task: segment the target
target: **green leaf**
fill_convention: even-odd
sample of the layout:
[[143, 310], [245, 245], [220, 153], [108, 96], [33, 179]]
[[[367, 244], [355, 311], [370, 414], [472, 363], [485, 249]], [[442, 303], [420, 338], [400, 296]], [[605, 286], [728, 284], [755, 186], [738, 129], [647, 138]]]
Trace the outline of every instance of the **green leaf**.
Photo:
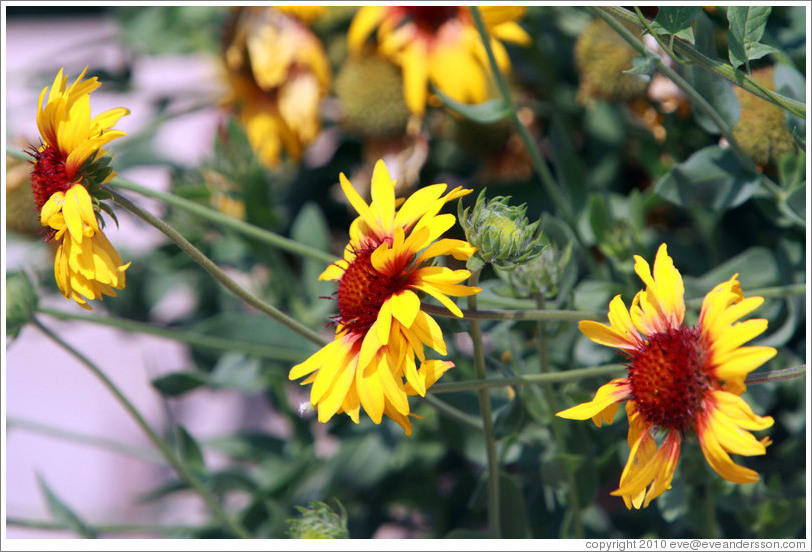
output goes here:
[[432, 92], [439, 96], [445, 105], [453, 111], [472, 121], [483, 124], [488, 124], [498, 122], [510, 115], [510, 107], [501, 99], [492, 99], [479, 104], [465, 104], [453, 99], [445, 94], [435, 87], [432, 87]]
[[687, 297], [701, 297], [719, 283], [730, 279], [732, 275], [739, 274], [739, 280], [746, 296], [748, 289], [752, 289], [771, 286], [779, 284], [781, 280], [778, 265], [774, 255], [769, 249], [762, 247], [752, 247], [711, 270], [698, 278], [684, 275], [684, 283]]
[[599, 194], [591, 194], [589, 198], [588, 209], [588, 218], [597, 243], [602, 243], [608, 235], [613, 222], [612, 216], [608, 208], [607, 203]]
[[262, 392], [267, 386], [262, 373], [260, 361], [256, 358], [242, 353], [234, 352], [226, 352], [218, 361], [209, 379], [211, 385], [219, 388], [234, 389], [249, 393]]
[[732, 209], [748, 200], [756, 190], [758, 185], [758, 177], [742, 167], [734, 153], [728, 149], [724, 149], [718, 146], [710, 146], [698, 151], [685, 161], [672, 168], [655, 186], [655, 192], [667, 200], [678, 205], [689, 208], [701, 207], [705, 209], [722, 210]]
[[98, 538], [97, 532], [89, 526], [66, 504], [53, 492], [42, 477], [37, 473], [37, 478], [40, 489], [46, 499], [48, 510], [55, 520], [64, 524], [83, 538]]
[[638, 75], [646, 77], [649, 79], [653, 76], [657, 69], [658, 58], [652, 53], [647, 51], [645, 56], [638, 56], [632, 59], [632, 69], [622, 71], [623, 73], [631, 75]]
[[500, 514], [503, 538], [531, 538], [532, 534], [529, 527], [523, 493], [521, 487], [514, 478], [505, 474], [500, 474]]
[[661, 31], [693, 43], [694, 39], [693, 30], [691, 26], [693, 20], [701, 12], [701, 7], [697, 6], [660, 6], [657, 14], [651, 25], [653, 31], [657, 34], [661, 34]]
[[170, 397], [178, 397], [206, 383], [206, 379], [202, 376], [191, 372], [176, 372], [155, 379], [150, 382], [162, 395]]
[[760, 43], [771, 11], [771, 6], [730, 6], [727, 10], [727, 16], [729, 23], [728, 41], [729, 57], [732, 64], [736, 69], [743, 64], [747, 64], [750, 60], [758, 59], [776, 49]]
[[200, 447], [196, 441], [182, 425], [176, 425], [176, 443], [177, 451], [182, 461], [186, 464], [193, 470], [198, 473], [202, 473], [206, 471], [205, 461]]

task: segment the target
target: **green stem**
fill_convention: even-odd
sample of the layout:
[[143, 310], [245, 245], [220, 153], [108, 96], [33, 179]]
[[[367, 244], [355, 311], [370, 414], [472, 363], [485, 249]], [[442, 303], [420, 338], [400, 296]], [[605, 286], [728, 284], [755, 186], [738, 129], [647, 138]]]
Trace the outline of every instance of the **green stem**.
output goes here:
[[229, 216], [195, 202], [170, 194], [150, 189], [130, 181], [117, 177], [108, 182], [108, 190], [114, 187], [135, 192], [141, 195], [158, 199], [167, 204], [187, 211], [203, 219], [233, 230], [264, 243], [295, 254], [312, 258], [316, 260], [330, 264], [336, 261], [335, 257], [331, 254], [255, 226], [238, 219]]
[[611, 364], [602, 366], [569, 370], [562, 372], [553, 372], [545, 374], [536, 374], [497, 378], [472, 380], [457, 382], [438, 383], [431, 387], [429, 393], [443, 393], [476, 390], [517, 385], [540, 384], [551, 382], [564, 382], [594, 377], [621, 374], [625, 372], [625, 366], [618, 364]]
[[483, 430], [482, 422], [477, 418], [466, 413], [434, 396], [427, 394], [424, 398], [428, 404], [432, 406], [442, 414], [459, 423], [479, 431]]
[[223, 524], [224, 528], [239, 538], [251, 538], [250, 534], [239, 522], [232, 520], [222, 508], [217, 499], [184, 462], [178, 457], [167, 443], [156, 433], [130, 401], [126, 398], [113, 381], [108, 378], [105, 373], [86, 357], [41, 323], [38, 319], [34, 318], [31, 322], [48, 337], [85, 365], [108, 389], [120, 403], [176, 472], [180, 478], [190, 485], [200, 496], [218, 520]]
[[488, 57], [490, 69], [513, 124], [530, 156], [536, 172], [539, 176], [545, 191], [552, 201], [555, 207], [567, 223], [584, 254], [584, 258], [589, 266], [591, 272], [596, 272], [597, 267], [595, 262], [585, 245], [578, 229], [577, 222], [570, 206], [559, 189], [552, 174], [547, 165], [539, 148], [526, 125], [520, 120], [517, 108], [511, 96], [509, 88], [504, 76], [499, 68], [491, 44], [491, 39], [483, 20], [478, 6], [471, 6], [470, 11]]
[[[583, 320], [601, 320], [606, 316], [584, 311], [550, 310], [531, 309], [525, 310], [478, 310], [462, 309], [464, 319], [483, 320], [489, 319], [498, 320], [512, 320], [516, 321], [527, 320], [537, 320], [554, 321], [577, 322]], [[424, 304], [420, 308], [429, 314], [442, 317], [457, 318], [454, 314], [442, 307]]]
[[269, 346], [259, 343], [253, 343], [210, 335], [176, 330], [154, 325], [120, 318], [104, 317], [70, 312], [39, 306], [37, 312], [63, 320], [75, 320], [117, 328], [127, 331], [141, 333], [174, 340], [197, 348], [218, 351], [236, 351], [259, 357], [289, 362], [300, 362], [305, 352], [293, 349]]
[[[191, 526], [171, 526], [148, 524], [99, 524], [91, 527], [95, 534], [150, 534], [171, 535], [181, 531], [186, 532], [193, 532], [199, 528]], [[70, 526], [58, 522], [26, 519], [13, 517], [7, 517], [6, 522], [7, 526], [50, 531], [63, 531], [68, 532], [73, 530]]]
[[[574, 471], [567, 469], [567, 475], [569, 486], [569, 504], [573, 522], [574, 538], [583, 539], [584, 531], [579, 500], [578, 485]], [[545, 335], [546, 329], [544, 320], [538, 320], [536, 324], [536, 342], [540, 365], [541, 374], [550, 374], [549, 359], [547, 341]], [[562, 454], [566, 452], [566, 441], [559, 418], [553, 416], [551, 425], [558, 452]], [[551, 415], [558, 411], [557, 403], [552, 383], [548, 381], [543, 384], [545, 396]], [[544, 297], [540, 294], [535, 295], [538, 310], [544, 310]]]
[[[501, 538], [500, 488], [498, 458], [496, 448], [496, 440], [493, 426], [492, 411], [489, 393], [487, 388], [482, 388], [478, 391], [482, 421], [482, 427], [485, 437], [488, 468], [488, 515], [492, 538]], [[477, 378], [484, 380], [486, 375], [483, 341], [479, 320], [471, 319], [469, 325], [469, 330], [473, 344], [473, 351], [474, 365]], [[471, 273], [468, 285], [475, 288], [479, 280], [480, 271], [478, 270]], [[469, 309], [473, 311], [477, 310], [477, 300], [476, 295], [470, 295], [467, 300]]]
[[746, 385], [756, 385], [776, 381], [780, 381], [806, 377], [806, 364], [796, 367], [749, 374], [745, 380]]
[[[619, 375], [625, 374], [626, 366], [619, 364], [610, 364], [601, 366], [568, 370], [563, 372], [557, 372], [487, 379], [482, 379], [454, 382], [438, 383], [431, 387], [429, 393], [444, 393], [477, 390], [510, 386], [529, 385], [564, 382], [596, 377]], [[772, 381], [779, 381], [805, 377], [806, 373], [806, 364], [796, 367], [752, 374], [744, 380], [747, 385], [763, 384]]]
[[130, 457], [165, 465], [163, 458], [153, 450], [145, 447], [136, 446], [112, 439], [87, 434], [53, 426], [34, 421], [16, 417], [8, 416], [6, 420], [7, 431], [18, 430], [31, 432], [66, 441], [104, 449]]
[[[728, 142], [731, 149], [741, 161], [744, 167], [755, 173], [755, 165], [753, 161], [741, 148], [734, 136], [731, 128], [705, 98], [677, 73], [661, 61], [659, 57], [648, 49], [638, 37], [613, 16], [616, 11], [601, 7], [590, 7], [589, 9], [596, 15], [602, 19], [643, 56], [652, 56], [656, 61], [657, 70], [668, 78], [690, 98], [694, 104], [703, 110], [714, 123]], [[639, 25], [636, 16], [625, 10], [635, 21]]]
[[[804, 103], [787, 97], [765, 88], [751, 77], [745, 73], [736, 69], [732, 65], [716, 60], [710, 59], [701, 53], [691, 44], [681, 41], [674, 41], [674, 52], [679, 55], [682, 60], [698, 66], [714, 74], [723, 78], [755, 95], [780, 107], [799, 117], [805, 119], [806, 107]], [[645, 27], [632, 12], [622, 7], [610, 6], [591, 8], [594, 13], [602, 12], [610, 16], [631, 24], [635, 26], [642, 31]]]
[[299, 334], [320, 346], [326, 345], [327, 341], [320, 335], [284, 313], [280, 310], [246, 291], [230, 278], [224, 271], [169, 225], [149, 213], [138, 207], [114, 190], [108, 189], [117, 204], [155, 227], [166, 235], [187, 254], [211, 274], [221, 285], [252, 306], [265, 313]]

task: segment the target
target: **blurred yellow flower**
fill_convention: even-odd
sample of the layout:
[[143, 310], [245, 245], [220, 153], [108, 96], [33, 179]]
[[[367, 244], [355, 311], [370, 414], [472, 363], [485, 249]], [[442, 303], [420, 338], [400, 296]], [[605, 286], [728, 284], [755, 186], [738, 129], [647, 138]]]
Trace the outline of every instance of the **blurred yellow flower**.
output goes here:
[[628, 377], [613, 380], [599, 388], [593, 400], [557, 413], [559, 417], [581, 420], [592, 418], [597, 426], [612, 422], [620, 403], [625, 401], [629, 424], [628, 440], [630, 455], [621, 476], [619, 488], [611, 493], [623, 498], [628, 508], [646, 507], [670, 487], [679, 457], [682, 438], [690, 431], [698, 436], [701, 448], [710, 466], [724, 478], [735, 483], [749, 483], [759, 480], [757, 473], [733, 462], [730, 453], [748, 456], [765, 454], [770, 439], [757, 440], [748, 430], [764, 430], [773, 425], [773, 418], [757, 416], [740, 396], [746, 389], [745, 376], [777, 354], [773, 347], [742, 345], [761, 334], [767, 327], [767, 320], [755, 319], [734, 323], [764, 303], [761, 297], [744, 297], [736, 275], [712, 289], [704, 299], [697, 328], [683, 325], [685, 311], [683, 279], [667, 252], [666, 244], [662, 244], [657, 253], [652, 271], [644, 259], [635, 255], [635, 271], [647, 286], [634, 297], [629, 311], [618, 295], [610, 302], [609, 325], [583, 320], [578, 327], [587, 337], [600, 344], [621, 349], [628, 358]]
[[224, 103], [234, 106], [252, 147], [265, 165], [272, 166], [278, 163], [284, 150], [292, 159], [299, 159], [303, 150], [316, 136], [320, 130], [319, 108], [322, 99], [328, 93], [331, 78], [329, 62], [319, 40], [297, 16], [309, 21], [320, 13], [319, 7], [288, 7], [283, 10], [270, 7], [242, 7], [236, 9], [225, 39], [224, 58], [227, 80], [231, 90]]
[[[366, 38], [377, 28], [378, 51], [402, 67], [404, 82], [404, 94], [410, 110], [417, 114], [424, 114], [429, 82], [454, 100], [467, 103], [480, 103], [490, 98], [489, 65], [486, 52], [467, 6], [364, 6], [358, 11], [351, 24], [348, 34], [348, 43], [351, 54], [359, 55]], [[530, 43], [530, 36], [515, 22], [524, 15], [525, 8], [513, 6], [481, 6], [480, 11], [491, 38], [491, 46], [500, 70], [504, 71], [510, 68], [510, 60], [502, 41], [524, 44]]]
[[[125, 265], [100, 228], [98, 208], [88, 190], [94, 190], [114, 176], [102, 146], [126, 133], [112, 128], [121, 117], [130, 113], [126, 108], [114, 108], [91, 118], [90, 93], [101, 86], [96, 77], [84, 80], [86, 68], [71, 86], [67, 86], [68, 79], [61, 68], [49, 92], [47, 86], [40, 95], [37, 123], [44, 144], [31, 152], [34, 160], [31, 178], [36, 206], [40, 213], [40, 223], [48, 228], [47, 238], [59, 241], [54, 268], [57, 285], [66, 298], [73, 299], [83, 308], [92, 309], [85, 300], [102, 299], [104, 295], [116, 296], [114, 289], [122, 289], [125, 285], [125, 271], [131, 263]], [[47, 103], [43, 104], [47, 93]]]
[[[467, 242], [455, 239], [438, 239], [456, 220], [454, 214], [438, 214], [443, 205], [470, 192], [459, 187], [442, 196], [447, 184], [437, 184], [420, 189], [396, 208], [395, 184], [383, 162], [378, 160], [372, 176], [372, 202], [368, 205], [342, 173], [340, 179], [342, 189], [359, 215], [350, 226], [350, 240], [342, 257], [323, 272], [319, 279], [338, 281], [336, 329], [335, 339], [302, 363], [290, 369], [289, 379], [307, 376], [301, 385], [312, 384], [310, 402], [318, 408], [318, 420], [325, 423], [336, 413], [345, 412], [358, 424], [361, 406], [375, 423], [380, 423], [384, 414], [402, 426], [407, 435], [411, 434], [410, 409], [407, 395], [424, 394], [454, 364], [449, 361], [425, 359], [425, 345], [445, 356], [446, 347], [440, 327], [432, 317], [420, 308], [420, 292], [431, 295], [459, 317], [463, 314], [449, 296], [465, 296], [478, 293], [480, 289], [459, 284], [471, 275], [467, 270], [455, 270], [430, 264], [437, 256], [450, 255], [459, 260], [467, 260], [475, 251]], [[417, 367], [415, 354], [421, 364]]]

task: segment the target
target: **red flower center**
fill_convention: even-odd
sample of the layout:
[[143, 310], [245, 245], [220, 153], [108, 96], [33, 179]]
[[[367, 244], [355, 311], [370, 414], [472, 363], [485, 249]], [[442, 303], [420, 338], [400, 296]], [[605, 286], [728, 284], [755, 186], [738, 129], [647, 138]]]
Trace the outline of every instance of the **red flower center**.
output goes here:
[[65, 192], [76, 182], [67, 175], [64, 161], [58, 151], [48, 146], [42, 151], [38, 151], [32, 147], [33, 152], [31, 154], [35, 159], [31, 177], [34, 198], [39, 212], [44, 205], [55, 192]]
[[443, 24], [452, 19], [457, 18], [463, 13], [463, 7], [459, 6], [401, 6], [400, 8], [418, 27], [421, 31], [435, 33]]
[[705, 367], [705, 347], [698, 328], [680, 327], [650, 336], [648, 345], [634, 355], [629, 365], [629, 376], [632, 398], [645, 421], [663, 429], [673, 429], [684, 433], [688, 429], [694, 429], [697, 416], [702, 410], [703, 400], [713, 381]]
[[393, 278], [376, 271], [371, 262], [371, 256], [374, 249], [370, 247], [360, 251], [347, 268], [339, 281], [337, 294], [338, 298], [339, 322], [351, 333], [365, 334], [376, 320], [380, 309], [383, 304], [391, 295], [405, 287], [405, 280], [398, 278]]

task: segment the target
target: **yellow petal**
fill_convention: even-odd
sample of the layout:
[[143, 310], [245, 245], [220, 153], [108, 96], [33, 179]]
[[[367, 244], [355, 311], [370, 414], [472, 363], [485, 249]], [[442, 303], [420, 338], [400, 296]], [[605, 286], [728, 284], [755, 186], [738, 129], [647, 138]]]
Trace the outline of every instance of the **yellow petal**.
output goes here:
[[618, 378], [611, 381], [598, 389], [594, 398], [590, 401], [570, 408], [557, 413], [556, 416], [569, 419], [583, 420], [597, 416], [605, 410], [613, 405], [626, 399], [630, 393], [628, 380], [624, 378]]

